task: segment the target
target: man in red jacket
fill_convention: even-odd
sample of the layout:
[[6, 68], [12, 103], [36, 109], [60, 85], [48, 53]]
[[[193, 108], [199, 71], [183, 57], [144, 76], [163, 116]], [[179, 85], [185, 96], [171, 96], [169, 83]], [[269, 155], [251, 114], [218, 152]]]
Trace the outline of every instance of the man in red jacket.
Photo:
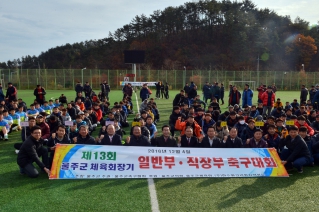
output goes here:
[[306, 122], [306, 118], [302, 115], [301, 115], [297, 117], [297, 121], [295, 121], [295, 126], [299, 128], [303, 126], [307, 128], [307, 133], [309, 136], [313, 136], [314, 134], [314, 129], [307, 124]]
[[261, 97], [262, 95], [266, 90], [266, 86], [261, 83], [260, 87], [257, 88], [258, 94], [258, 103], [262, 103]]
[[273, 91], [271, 86], [268, 86], [267, 89], [267, 91], [262, 94], [261, 98], [263, 105], [263, 114], [264, 118], [266, 114], [267, 117], [270, 116], [271, 111], [274, 105], [275, 99], [275, 93]]
[[96, 113], [97, 115], [97, 117], [98, 125], [103, 117], [102, 110], [100, 108], [99, 104], [95, 103], [94, 102], [93, 108], [95, 109], [93, 109]]

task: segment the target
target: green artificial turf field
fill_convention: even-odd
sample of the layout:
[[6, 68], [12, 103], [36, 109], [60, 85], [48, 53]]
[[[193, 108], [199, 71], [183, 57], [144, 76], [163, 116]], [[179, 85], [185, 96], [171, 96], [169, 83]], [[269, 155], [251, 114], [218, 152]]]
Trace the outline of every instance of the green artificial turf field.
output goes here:
[[[313, 167], [305, 167], [303, 175], [292, 170], [290, 178], [192, 178], [154, 179], [160, 211], [290, 211], [318, 211], [318, 191], [319, 187], [318, 166]], [[12, 132], [9, 136], [9, 141], [0, 141], [0, 211], [103, 211], [151, 211], [151, 206], [147, 180], [143, 179], [92, 180], [49, 180], [45, 174], [41, 174], [38, 179], [30, 179], [25, 176], [20, 175], [16, 162], [16, 155], [14, 151], [13, 144], [20, 141], [20, 132]], [[172, 107], [172, 99], [178, 91], [170, 91], [171, 99], [167, 100], [161, 99], [156, 101], [161, 114], [161, 120], [158, 126], [159, 132], [162, 125], [167, 123]], [[277, 92], [277, 96], [281, 98], [282, 102], [291, 101], [295, 98], [299, 99], [299, 91], [294, 92]], [[47, 91], [47, 99], [58, 96], [63, 92], [69, 99], [74, 99], [75, 91]], [[23, 98], [29, 105], [34, 98], [33, 91], [19, 91], [19, 97]], [[121, 91], [112, 91], [110, 97], [112, 103], [120, 100], [122, 96]], [[257, 91], [254, 100], [256, 102]], [[226, 106], [222, 106], [223, 111]]]

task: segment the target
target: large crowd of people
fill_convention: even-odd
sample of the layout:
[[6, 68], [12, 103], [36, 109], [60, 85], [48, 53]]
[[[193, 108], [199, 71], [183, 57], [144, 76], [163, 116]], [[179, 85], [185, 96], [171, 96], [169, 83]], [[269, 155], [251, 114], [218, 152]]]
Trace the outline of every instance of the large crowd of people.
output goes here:
[[[319, 162], [319, 115], [316, 104], [319, 99], [319, 86], [314, 86], [309, 92], [303, 84], [299, 101], [295, 98], [290, 102], [283, 103], [275, 94], [277, 89], [275, 85], [269, 86], [261, 85], [258, 89], [258, 102], [253, 103], [253, 92], [247, 83], [241, 93], [234, 84], [229, 86], [228, 103], [226, 110], [222, 111], [221, 106], [227, 103], [224, 101], [225, 91], [223, 84], [215, 83], [211, 84], [207, 82], [202, 88], [203, 100], [200, 99], [197, 86], [192, 82], [186, 85], [172, 100], [172, 112], [168, 120], [161, 120], [167, 123], [161, 126], [161, 136], [157, 135], [157, 125], [160, 120], [160, 114], [155, 100], [161, 97], [168, 99], [168, 87], [161, 92], [163, 86], [159, 81], [159, 92], [156, 91], [156, 98], [150, 98], [150, 89], [144, 84], [140, 90], [141, 104], [132, 124], [128, 122], [128, 116], [133, 113], [132, 95], [134, 90], [129, 82], [122, 88], [123, 96], [121, 101], [111, 103], [109, 97], [110, 87], [105, 80], [101, 85], [101, 91], [97, 96], [87, 81], [83, 87], [79, 81], [75, 87], [76, 95], [75, 100], [68, 100], [63, 94], [57, 99], [46, 101], [46, 91], [40, 84], [34, 89], [35, 101], [28, 107], [22, 98], [17, 99], [17, 90], [10, 82], [7, 91], [0, 103], [0, 135], [5, 140], [9, 139], [9, 132], [21, 130], [21, 141], [14, 144], [15, 151], [18, 155], [17, 160], [21, 174], [26, 174], [30, 177], [37, 177], [39, 173], [32, 163], [36, 162], [43, 172], [50, 173], [56, 144], [114, 145], [203, 148], [275, 148], [287, 169], [296, 168], [299, 173], [303, 173], [303, 167]], [[124, 138], [126, 132], [122, 129], [131, 125], [131, 129]], [[21, 128], [21, 122], [28, 122], [28, 126]], [[97, 130], [98, 136], [94, 138], [91, 133]], [[3, 93], [1, 87], [0, 92], [0, 99]]]

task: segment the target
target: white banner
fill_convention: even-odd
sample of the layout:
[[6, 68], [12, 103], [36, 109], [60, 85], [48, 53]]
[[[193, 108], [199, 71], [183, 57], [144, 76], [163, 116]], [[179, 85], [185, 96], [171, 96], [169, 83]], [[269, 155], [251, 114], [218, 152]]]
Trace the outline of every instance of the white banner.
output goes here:
[[230, 149], [192, 148], [169, 148], [147, 147], [112, 146], [90, 145], [73, 145], [58, 144], [56, 148], [51, 173], [50, 179], [79, 179], [88, 178], [92, 179], [103, 178], [165, 178], [198, 177], [289, 177], [275, 149], [255, 149], [245, 148], [235, 149]]
[[143, 84], [147, 84], [147, 86], [151, 87], [153, 86], [157, 86], [154, 84], [158, 82], [134, 82], [124, 81], [120, 81], [120, 85], [123, 86], [128, 83], [131, 83], [132, 86], [143, 86]]

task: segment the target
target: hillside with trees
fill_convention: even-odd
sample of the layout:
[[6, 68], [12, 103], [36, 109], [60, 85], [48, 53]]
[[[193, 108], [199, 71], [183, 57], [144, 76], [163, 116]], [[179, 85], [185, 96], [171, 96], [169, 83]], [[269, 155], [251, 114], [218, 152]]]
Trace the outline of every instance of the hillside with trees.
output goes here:
[[260, 65], [260, 70], [269, 71], [299, 71], [304, 63], [306, 71], [319, 71], [319, 57], [317, 49], [319, 42], [319, 36], [318, 27], [309, 27], [309, 23], [299, 17], [292, 21], [289, 16], [279, 16], [275, 11], [268, 9], [258, 9], [252, 1], [247, 0], [240, 2], [207, 0], [196, 2], [190, 2], [177, 7], [168, 7], [162, 11], [158, 10], [148, 17], [143, 14], [135, 16], [130, 23], [123, 26], [103, 39], [86, 41], [54, 47], [42, 53], [38, 56], [27, 56], [11, 61], [0, 63], [1, 68], [14, 68], [23, 65], [24, 69], [35, 69], [39, 68], [54, 69], [80, 69], [84, 67], [92, 69], [130, 69], [130, 65], [124, 64], [124, 50], [146, 50], [146, 63], [141, 65], [141, 69], [163, 69], [170, 70], [187, 68], [197, 70], [211, 69], [222, 70], [256, 70], [258, 58]]

